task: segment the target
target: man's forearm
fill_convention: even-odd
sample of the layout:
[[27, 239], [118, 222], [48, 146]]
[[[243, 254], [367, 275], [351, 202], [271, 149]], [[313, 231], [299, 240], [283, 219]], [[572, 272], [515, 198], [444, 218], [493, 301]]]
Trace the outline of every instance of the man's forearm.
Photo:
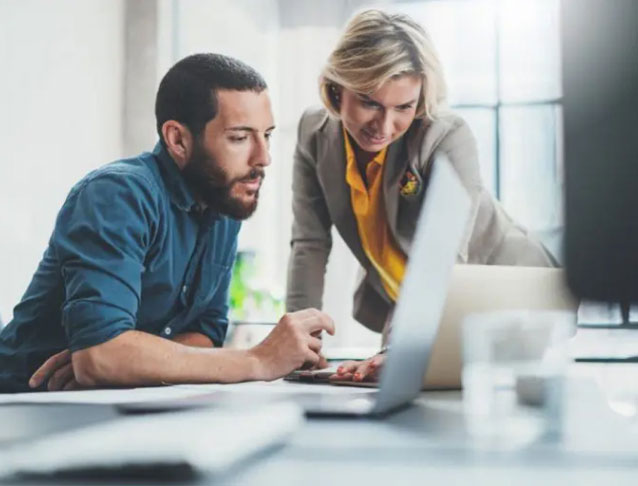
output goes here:
[[250, 351], [222, 349], [207, 349], [188, 346], [139, 331], [127, 331], [113, 339], [101, 344], [72, 353], [73, 368], [77, 381], [84, 386], [129, 386], [158, 385], [168, 383], [232, 383], [261, 378], [258, 361]]
[[185, 332], [187, 333], [182, 333], [175, 336], [174, 341], [181, 344], [188, 346], [208, 348], [214, 347], [214, 344], [212, 340], [204, 334], [195, 332]]

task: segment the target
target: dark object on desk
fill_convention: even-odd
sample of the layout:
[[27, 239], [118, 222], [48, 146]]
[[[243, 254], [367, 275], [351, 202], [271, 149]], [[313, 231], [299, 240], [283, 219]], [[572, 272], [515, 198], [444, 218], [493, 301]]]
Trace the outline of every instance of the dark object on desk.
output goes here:
[[54, 433], [73, 430], [118, 418], [118, 414], [114, 407], [106, 405], [54, 404], [32, 404], [12, 404], [0, 405], [0, 446], [4, 446], [18, 442], [41, 438]]
[[297, 370], [290, 373], [284, 377], [284, 380], [287, 381], [297, 382], [311, 384], [324, 384], [329, 383], [329, 377], [336, 372], [335, 371], [315, 370]]
[[58, 481], [63, 481], [72, 484], [87, 484], [107, 482], [113, 482], [113, 484], [122, 484], [121, 481], [150, 481], [154, 484], [194, 482], [203, 476], [188, 463], [178, 463], [172, 464], [161, 463], [144, 465], [134, 464], [117, 467], [91, 467], [57, 471], [47, 474], [31, 473], [17, 474], [14, 479], [27, 482], [40, 481], [54, 484]]
[[330, 384], [334, 385], [371, 388], [378, 388], [379, 384], [378, 381], [370, 381], [358, 382], [350, 380], [331, 381], [329, 378], [336, 372], [334, 370], [330, 371], [320, 370], [297, 370], [285, 376], [283, 380], [311, 384]]
[[212, 392], [192, 397], [158, 400], [141, 401], [120, 403], [114, 406], [121, 414], [128, 415], [156, 413], [162, 413], [213, 407], [219, 404], [216, 400], [218, 396], [218, 392]]
[[638, 56], [638, 2], [634, 0], [563, 0], [561, 13], [562, 27], [562, 47], [565, 175], [566, 179], [566, 217], [565, 252], [568, 282], [573, 292], [581, 298], [612, 301], [638, 301]]
[[622, 329], [629, 330], [638, 330], [638, 323], [609, 324], [607, 323], [594, 323], [590, 324], [578, 324], [578, 328], [589, 329], [611, 329], [624, 330]]
[[634, 363], [638, 362], [638, 356], [634, 356], [630, 357], [623, 358], [607, 357], [580, 357], [574, 358], [574, 362], [589, 363]]

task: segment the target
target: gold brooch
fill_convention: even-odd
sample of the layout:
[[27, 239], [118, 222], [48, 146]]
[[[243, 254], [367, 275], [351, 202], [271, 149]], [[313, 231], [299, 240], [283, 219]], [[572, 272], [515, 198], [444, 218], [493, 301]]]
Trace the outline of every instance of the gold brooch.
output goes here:
[[421, 177], [417, 172], [412, 170], [412, 168], [408, 168], [402, 177], [400, 183], [400, 194], [407, 197], [417, 195], [420, 191], [422, 183]]

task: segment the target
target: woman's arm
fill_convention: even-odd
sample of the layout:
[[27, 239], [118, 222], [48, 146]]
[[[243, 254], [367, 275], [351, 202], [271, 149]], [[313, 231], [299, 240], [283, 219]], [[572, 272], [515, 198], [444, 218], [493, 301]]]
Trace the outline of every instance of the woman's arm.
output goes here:
[[445, 135], [435, 152], [444, 155], [455, 170], [472, 200], [472, 208], [469, 225], [459, 252], [459, 261], [467, 263], [530, 266], [556, 266], [555, 260], [539, 241], [527, 233], [523, 227], [515, 223], [502, 207], [500, 203], [487, 191], [481, 180], [478, 151], [475, 139], [467, 123], [460, 118], [456, 118], [454, 127]]
[[294, 157], [293, 174], [293, 198], [292, 202], [293, 218], [291, 249], [288, 265], [286, 308], [290, 312], [312, 307], [321, 309], [327, 260], [332, 246], [331, 231], [332, 223], [317, 174], [316, 163], [308, 147], [310, 135], [304, 129], [304, 122], [307, 116], [304, 114], [299, 124], [298, 139]]

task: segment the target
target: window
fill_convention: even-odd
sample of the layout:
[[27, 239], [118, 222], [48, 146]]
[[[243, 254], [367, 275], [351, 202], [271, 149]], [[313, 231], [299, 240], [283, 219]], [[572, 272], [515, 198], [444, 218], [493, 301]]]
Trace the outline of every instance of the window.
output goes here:
[[538, 235], [557, 258], [561, 260], [562, 206], [562, 189], [563, 181], [560, 155], [561, 99], [559, 45], [559, 0], [520, 1], [516, 0], [432, 0], [400, 3], [394, 6], [421, 23], [431, 35], [444, 64], [450, 92], [449, 100], [452, 108], [467, 120], [477, 138], [482, 174], [485, 185], [503, 204], [508, 213], [518, 222]]

